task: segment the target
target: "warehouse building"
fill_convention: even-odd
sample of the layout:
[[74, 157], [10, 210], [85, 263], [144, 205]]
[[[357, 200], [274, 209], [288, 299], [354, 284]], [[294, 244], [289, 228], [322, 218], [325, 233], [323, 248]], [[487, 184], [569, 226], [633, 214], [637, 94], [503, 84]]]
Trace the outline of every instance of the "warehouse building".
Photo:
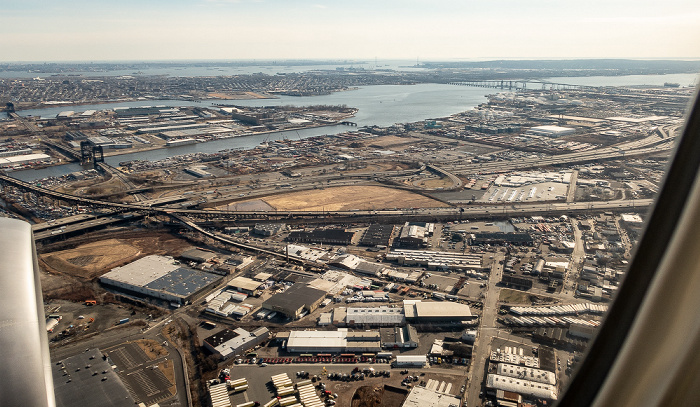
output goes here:
[[259, 223], [254, 225], [253, 233], [263, 236], [273, 236], [285, 230], [287, 226], [283, 223]]
[[517, 393], [526, 397], [533, 397], [545, 400], [556, 400], [558, 395], [556, 386], [523, 379], [493, 374], [488, 374], [486, 386], [487, 392], [496, 395], [498, 391], [510, 392]]
[[494, 233], [478, 233], [470, 234], [467, 241], [470, 246], [487, 245], [503, 245], [507, 244], [532, 246], [534, 241], [532, 237], [527, 233], [508, 233], [496, 232]]
[[533, 280], [529, 278], [519, 276], [515, 275], [505, 274], [502, 277], [501, 284], [507, 287], [511, 287], [522, 290], [528, 290], [532, 288], [533, 284]]
[[504, 376], [524, 379], [536, 382], [552, 385], [556, 385], [556, 375], [552, 372], [540, 369], [532, 368], [523, 366], [504, 363], [499, 363], [497, 367], [497, 374]]
[[393, 249], [386, 255], [386, 260], [395, 261], [399, 264], [405, 266], [421, 266], [433, 270], [437, 269], [448, 270], [478, 270], [482, 269], [482, 256], [474, 254], [465, 254], [441, 251], [417, 250]]
[[544, 136], [551, 137], [559, 137], [568, 135], [575, 134], [576, 130], [572, 128], [550, 125], [546, 125], [544, 126], [538, 126], [530, 128], [527, 133], [531, 134]]
[[388, 246], [391, 237], [393, 233], [394, 227], [393, 225], [387, 225], [373, 224], [368, 227], [360, 240], [359, 245], [362, 246]]
[[203, 346], [213, 354], [217, 354], [226, 359], [232, 356], [241, 354], [247, 350], [252, 348], [262, 343], [268, 339], [270, 334], [268, 329], [264, 327], [260, 327], [253, 331], [249, 332], [242, 328], [236, 328], [235, 330], [225, 329], [203, 340]]
[[446, 392], [442, 392], [418, 386], [414, 386], [401, 407], [453, 407], [461, 405], [461, 399]]
[[394, 247], [416, 248], [427, 247], [428, 241], [428, 237], [432, 236], [434, 228], [434, 224], [430, 223], [424, 223], [406, 222], [402, 227], [399, 236], [394, 239]]
[[[351, 326], [355, 325], [358, 326], [362, 325], [371, 326], [389, 326], [404, 325], [406, 321], [402, 308], [393, 308], [385, 306], [379, 307], [352, 307], [342, 311], [345, 316], [345, 320], [340, 322]], [[333, 312], [338, 314], [338, 308]], [[334, 320], [337, 318], [334, 313]]]
[[380, 328], [379, 333], [380, 331], [382, 346], [384, 348], [414, 348], [418, 346], [419, 342], [418, 334], [414, 327], [408, 325], [403, 327]]
[[217, 254], [211, 251], [198, 249], [197, 248], [193, 248], [187, 250], [182, 253], [180, 257], [184, 260], [189, 261], [193, 261], [199, 263], [204, 263], [209, 261], [217, 257]]
[[149, 255], [124, 266], [115, 268], [100, 278], [101, 283], [114, 288], [143, 297], [150, 297], [178, 304], [184, 304], [189, 302], [198, 294], [216, 285], [223, 278], [218, 275], [182, 267], [171, 257], [154, 255]]
[[408, 322], [422, 323], [439, 322], [455, 322], [470, 321], [476, 318], [471, 313], [468, 305], [452, 302], [440, 302], [412, 300], [404, 300], [404, 311], [405, 317]]
[[0, 158], [0, 167], [11, 167], [17, 165], [17, 166], [32, 163], [38, 162], [43, 163], [51, 163], [51, 157], [45, 154], [26, 154], [24, 155], [17, 155], [4, 157]]
[[294, 353], [333, 353], [356, 352], [377, 352], [381, 351], [380, 335], [378, 331], [368, 331], [350, 332], [346, 329], [341, 328], [336, 331], [290, 331], [287, 341], [287, 351]]
[[343, 229], [316, 229], [312, 231], [292, 231], [287, 238], [288, 241], [307, 243], [333, 244], [338, 245], [350, 245], [355, 232], [350, 232]]
[[396, 360], [391, 363], [392, 367], [424, 367], [427, 362], [427, 355], [397, 355]]
[[228, 286], [236, 289], [241, 292], [251, 295], [255, 294], [255, 291], [261, 286], [261, 282], [245, 277], [238, 276], [240, 277], [236, 277], [229, 281]]
[[302, 313], [306, 311], [310, 313], [316, 310], [326, 296], [326, 292], [308, 286], [302, 283], [296, 283], [282, 293], [277, 293], [262, 303], [262, 308], [281, 313], [291, 319], [296, 319], [300, 318]]

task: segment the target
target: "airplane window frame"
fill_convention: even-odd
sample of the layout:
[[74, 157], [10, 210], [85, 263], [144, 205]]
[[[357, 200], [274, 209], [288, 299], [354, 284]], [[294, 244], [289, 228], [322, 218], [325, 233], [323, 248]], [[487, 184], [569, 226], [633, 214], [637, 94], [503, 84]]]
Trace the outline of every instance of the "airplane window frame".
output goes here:
[[664, 181], [649, 215], [642, 237], [634, 251], [626, 275], [615, 298], [611, 304], [602, 324], [562, 396], [554, 405], [559, 406], [589, 406], [593, 405], [609, 374], [638, 314], [639, 309], [650, 287], [659, 266], [668, 248], [700, 171], [700, 87], [697, 87], [686, 111], [686, 120], [685, 125], [668, 165]]

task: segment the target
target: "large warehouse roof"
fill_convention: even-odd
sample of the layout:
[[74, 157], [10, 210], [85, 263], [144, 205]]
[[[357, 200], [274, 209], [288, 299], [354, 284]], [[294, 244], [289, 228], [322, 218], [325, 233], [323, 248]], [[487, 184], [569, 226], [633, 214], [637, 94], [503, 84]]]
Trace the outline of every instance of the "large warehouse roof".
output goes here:
[[472, 315], [468, 306], [464, 304], [445, 302], [430, 301], [426, 302], [420, 301], [406, 301], [404, 304], [404, 309], [406, 318], [461, 318], [470, 319]]
[[522, 394], [524, 396], [531, 396], [544, 399], [555, 400], [557, 399], [557, 390], [556, 386], [510, 377], [493, 374], [489, 374], [487, 380], [487, 386], [485, 387]]
[[552, 372], [540, 369], [533, 368], [517, 365], [503, 363], [499, 363], [497, 369], [497, 374], [504, 376], [519, 378], [552, 385], [556, 384], [556, 375]]
[[412, 388], [410, 393], [404, 402], [403, 407], [446, 407], [459, 406], [461, 402], [460, 398], [448, 394], [442, 393], [421, 387], [417, 386]]
[[347, 309], [347, 315], [346, 319], [347, 323], [361, 324], [392, 325], [402, 325], [406, 322], [402, 308], [391, 308], [384, 306], [380, 307], [355, 307]]
[[[150, 255], [129, 264], [114, 269], [100, 278], [100, 282], [161, 298], [184, 299], [213, 283], [222, 279], [222, 276], [201, 271], [182, 267], [170, 257]], [[168, 297], [162, 297], [160, 293], [167, 293]]]
[[326, 292], [318, 289], [312, 288], [304, 284], [295, 284], [284, 292], [273, 295], [263, 303], [263, 307], [270, 309], [283, 310], [288, 314], [292, 314], [303, 307], [308, 307], [325, 297]]
[[171, 293], [181, 297], [186, 297], [211, 283], [221, 279], [221, 276], [190, 269], [183, 268], [179, 268], [145, 285], [146, 288], [158, 291], [163, 291]]
[[287, 344], [287, 349], [293, 349], [298, 347], [307, 348], [317, 348], [321, 349], [331, 347], [343, 348], [347, 346], [346, 332], [342, 331], [291, 331], [289, 337]]
[[174, 262], [173, 258], [164, 256], [153, 255], [149, 255], [124, 266], [115, 268], [101, 277], [120, 282], [137, 286], [143, 286], [179, 268], [179, 265]]
[[227, 284], [232, 287], [238, 288], [249, 291], [253, 291], [257, 289], [261, 284], [261, 283], [252, 279], [244, 277], [236, 277]]

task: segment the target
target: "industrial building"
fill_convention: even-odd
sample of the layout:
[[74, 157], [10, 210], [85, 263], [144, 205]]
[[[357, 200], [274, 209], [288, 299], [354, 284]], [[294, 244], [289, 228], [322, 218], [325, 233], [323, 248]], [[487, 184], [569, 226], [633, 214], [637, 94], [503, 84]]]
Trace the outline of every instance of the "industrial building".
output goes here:
[[209, 261], [218, 256], [217, 254], [211, 251], [198, 249], [197, 248], [193, 248], [185, 251], [179, 257], [187, 261], [193, 261], [199, 263], [204, 263]]
[[337, 245], [350, 245], [355, 232], [349, 232], [343, 229], [316, 229], [312, 231], [292, 231], [287, 238], [288, 241], [307, 243], [334, 244]]
[[427, 247], [428, 243], [428, 237], [433, 235], [434, 224], [430, 223], [424, 223], [406, 222], [402, 227], [399, 236], [395, 238], [393, 243], [395, 247], [416, 248]]
[[533, 397], [545, 400], [556, 400], [558, 395], [556, 386], [523, 379], [493, 374], [488, 374], [487, 378], [486, 387], [488, 392], [495, 395], [499, 391], [518, 393], [519, 394], [526, 397]]
[[508, 233], [497, 232], [493, 233], [478, 233], [470, 234], [468, 238], [468, 243], [470, 246], [485, 245], [503, 245], [507, 244], [532, 246], [534, 241], [531, 235], [527, 233]]
[[418, 346], [419, 342], [417, 331], [411, 325], [407, 325], [403, 327], [396, 326], [389, 328], [380, 328], [381, 343], [383, 348], [414, 348]]
[[286, 224], [282, 223], [259, 223], [254, 225], [253, 233], [263, 236], [273, 236], [277, 234], [286, 229]]
[[178, 304], [186, 303], [203, 291], [216, 285], [223, 277], [214, 274], [182, 267], [172, 257], [149, 255], [124, 266], [115, 268], [100, 278], [101, 283], [123, 291], [141, 296], [150, 297]]
[[359, 245], [364, 246], [388, 246], [391, 237], [393, 233], [394, 227], [393, 225], [389, 225], [373, 224], [367, 228], [359, 242]]
[[507, 287], [511, 287], [522, 290], [528, 290], [532, 288], [533, 284], [533, 280], [529, 278], [515, 275], [507, 274], [503, 274], [502, 278], [500, 283]]
[[269, 330], [265, 327], [261, 327], [249, 332], [242, 328], [236, 328], [235, 330], [225, 329], [203, 340], [203, 346], [212, 353], [220, 355], [224, 360], [235, 355], [239, 355], [248, 350], [262, 343], [268, 339], [270, 334]]
[[378, 331], [368, 331], [350, 332], [346, 329], [341, 328], [336, 331], [291, 331], [287, 340], [287, 351], [294, 353], [332, 353], [355, 352], [377, 352], [381, 351], [380, 335]]
[[241, 292], [248, 294], [254, 294], [257, 289], [261, 286], [261, 282], [245, 277], [238, 276], [240, 277], [236, 277], [229, 281], [228, 286], [236, 289]]
[[7, 167], [18, 166], [26, 164], [38, 162], [47, 163], [51, 161], [51, 157], [45, 154], [26, 154], [24, 155], [17, 155], [5, 157], [0, 158], [0, 167]]
[[[379, 307], [353, 307], [342, 310], [345, 315], [345, 320], [342, 322], [348, 325], [389, 326], [404, 325], [406, 321], [404, 315], [403, 308], [395, 308], [384, 306]], [[336, 313], [340, 313], [337, 308], [334, 312], [334, 321], [336, 318]]]
[[418, 386], [414, 386], [401, 407], [453, 407], [461, 405], [461, 399], [445, 391], [434, 390]]
[[552, 385], [556, 385], [556, 375], [552, 372], [540, 369], [504, 363], [499, 363], [497, 367], [497, 374], [503, 376], [519, 378], [541, 383]]
[[296, 283], [282, 293], [277, 293], [262, 303], [262, 308], [281, 313], [291, 319], [298, 319], [304, 311], [312, 312], [317, 309], [320, 304], [326, 296], [326, 292], [313, 288], [301, 283]]
[[576, 130], [572, 128], [550, 125], [546, 125], [544, 126], [538, 126], [530, 128], [527, 133], [531, 134], [544, 136], [551, 137], [559, 137], [568, 135], [575, 134]]
[[476, 317], [472, 315], [468, 305], [453, 302], [404, 300], [403, 307], [390, 307], [386, 306], [374, 307], [350, 307], [346, 308], [340, 307], [333, 310], [332, 323], [341, 326], [404, 326], [407, 322], [416, 324], [437, 323], [461, 323], [473, 321]]
[[470, 321], [476, 318], [471, 313], [468, 305], [452, 302], [441, 302], [410, 300], [404, 300], [404, 314], [408, 322], [422, 323], [457, 322]]
[[396, 360], [392, 362], [392, 366], [397, 367], [424, 367], [427, 363], [427, 355], [397, 355]]
[[386, 256], [387, 260], [395, 261], [399, 264], [405, 266], [422, 266], [432, 270], [438, 269], [445, 270], [480, 270], [482, 267], [482, 256], [474, 254], [465, 254], [450, 252], [422, 250], [393, 249]]

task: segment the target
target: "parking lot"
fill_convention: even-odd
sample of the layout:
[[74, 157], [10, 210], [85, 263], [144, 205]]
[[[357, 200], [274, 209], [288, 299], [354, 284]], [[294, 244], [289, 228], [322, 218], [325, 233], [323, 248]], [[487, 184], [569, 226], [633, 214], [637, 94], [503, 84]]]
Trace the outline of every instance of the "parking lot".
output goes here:
[[[351, 398], [357, 388], [364, 386], [379, 386], [388, 385], [398, 387], [406, 387], [405, 377], [410, 376], [415, 377], [415, 382], [410, 380], [409, 384], [416, 385], [429, 379], [441, 380], [453, 383], [452, 393], [456, 395], [465, 381], [465, 372], [461, 369], [446, 370], [441, 367], [445, 365], [422, 368], [391, 368], [389, 364], [380, 364], [360, 363], [356, 364], [295, 363], [271, 364], [263, 367], [258, 364], [241, 364], [230, 366], [230, 379], [235, 380], [243, 378], [247, 379], [249, 387], [246, 391], [237, 393], [229, 392], [232, 406], [250, 401], [259, 401], [262, 405], [276, 396], [275, 390], [272, 384], [271, 377], [278, 374], [287, 373], [290, 379], [296, 383], [306, 379], [306, 375], [297, 378], [297, 372], [306, 372], [310, 380], [315, 374], [319, 377], [315, 384], [323, 383], [327, 391], [338, 394], [337, 407], [349, 406]], [[383, 374], [372, 377], [368, 375], [361, 379], [355, 380], [335, 378], [337, 374], [351, 376], [356, 369], [360, 371], [371, 368], [378, 371], [389, 371], [389, 376]], [[317, 387], [319, 396], [322, 390]]]
[[105, 350], [105, 352], [118, 368], [117, 372], [132, 395], [137, 402], [143, 402], [150, 405], [167, 398], [172, 395], [171, 389], [173, 385], [165, 376], [161, 370], [157, 367], [160, 359], [152, 360], [137, 343], [127, 342]]

